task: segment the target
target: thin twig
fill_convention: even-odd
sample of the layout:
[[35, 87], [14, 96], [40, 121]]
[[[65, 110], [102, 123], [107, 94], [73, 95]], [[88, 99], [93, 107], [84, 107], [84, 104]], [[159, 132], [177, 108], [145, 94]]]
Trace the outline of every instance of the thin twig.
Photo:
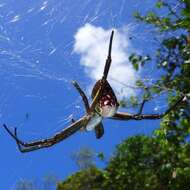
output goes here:
[[182, 102], [183, 102], [186, 96], [182, 96], [179, 100], [168, 109], [167, 109], [163, 115], [164, 116], [171, 112], [173, 110]]
[[147, 101], [148, 100], [144, 99], [141, 104], [139, 111], [137, 115], [138, 115], [142, 114], [144, 106]]
[[163, 1], [163, 5], [167, 7], [170, 12], [178, 19], [181, 20], [181, 19], [177, 14], [175, 10], [174, 12], [174, 10], [168, 3], [164, 2]]

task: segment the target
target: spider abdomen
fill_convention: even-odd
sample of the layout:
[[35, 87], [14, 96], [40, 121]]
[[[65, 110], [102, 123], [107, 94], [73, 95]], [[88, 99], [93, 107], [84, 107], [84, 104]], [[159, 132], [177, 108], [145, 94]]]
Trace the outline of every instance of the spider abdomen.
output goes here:
[[[96, 111], [103, 117], [112, 117], [116, 112], [118, 108], [118, 104], [117, 99], [113, 90], [108, 82], [109, 81], [106, 81], [102, 94], [102, 95], [96, 107]], [[101, 80], [99, 80], [95, 85], [92, 91], [92, 98], [96, 95], [97, 91], [99, 88], [101, 84]]]

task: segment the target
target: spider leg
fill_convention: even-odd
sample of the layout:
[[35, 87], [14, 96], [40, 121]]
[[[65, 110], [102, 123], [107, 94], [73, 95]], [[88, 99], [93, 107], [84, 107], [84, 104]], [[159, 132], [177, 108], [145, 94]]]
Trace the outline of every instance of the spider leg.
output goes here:
[[183, 96], [179, 99], [170, 107], [164, 112], [159, 114], [131, 114], [123, 112], [118, 112], [112, 117], [111, 118], [111, 119], [122, 120], [139, 120], [148, 119], [152, 120], [159, 119], [163, 118], [163, 117], [171, 112], [171, 111], [176, 109], [180, 104], [181, 103], [184, 101], [185, 96]]
[[118, 112], [112, 117], [110, 117], [110, 119], [121, 120], [136, 120], [151, 119], [159, 119], [163, 117], [162, 114], [139, 114], [141, 115], [137, 114], [131, 114], [124, 112]]
[[[85, 126], [84, 126], [80, 128], [80, 131], [83, 132], [85, 131]], [[71, 123], [74, 123], [76, 121], [73, 117], [71, 120]]]
[[14, 134], [10, 131], [8, 127], [4, 124], [3, 126], [8, 133], [9, 133], [11, 137], [14, 137], [12, 138], [16, 141], [19, 151], [23, 153], [35, 150], [37, 150], [37, 147], [39, 146], [24, 147], [25, 143], [19, 140], [17, 136], [17, 128], [14, 128]]
[[112, 44], [113, 39], [114, 31], [112, 31], [109, 44], [108, 54], [105, 65], [102, 79], [105, 79], [106, 81], [108, 74], [111, 64], [112, 58], [111, 58]]
[[13, 134], [10, 129], [4, 124], [3, 126], [5, 129], [9, 134], [16, 142], [20, 151], [23, 152], [27, 152], [32, 151], [43, 148], [46, 148], [58, 143], [63, 140], [70, 136], [79, 130], [82, 126], [86, 125], [86, 121], [87, 122], [89, 118], [88, 118], [85, 116], [83, 117], [72, 124], [70, 126], [59, 132], [55, 135], [54, 136], [49, 138], [36, 141], [27, 143], [20, 140], [17, 136], [17, 131], [16, 127]]
[[[20, 143], [16, 140], [17, 145], [20, 152], [25, 153], [31, 151], [37, 150], [39, 146], [40, 145], [36, 146], [26, 147], [22, 147]], [[17, 128], [15, 128], [14, 133], [15, 137], [17, 137]]]
[[76, 81], [72, 81], [72, 83], [79, 93], [82, 98], [85, 108], [87, 113], [89, 113], [90, 108], [89, 104], [88, 99], [85, 94], [83, 90], [81, 89], [79, 85]]
[[102, 122], [98, 124], [95, 128], [95, 134], [97, 139], [99, 139], [103, 136], [104, 132], [104, 128]]
[[[27, 147], [20, 147], [22, 146], [18, 144], [18, 148], [21, 153], [25, 153], [37, 150], [43, 148], [45, 148], [45, 146], [43, 147], [39, 146], [41, 145], [29, 147], [25, 148]], [[48, 147], [47, 145], [46, 148]]]

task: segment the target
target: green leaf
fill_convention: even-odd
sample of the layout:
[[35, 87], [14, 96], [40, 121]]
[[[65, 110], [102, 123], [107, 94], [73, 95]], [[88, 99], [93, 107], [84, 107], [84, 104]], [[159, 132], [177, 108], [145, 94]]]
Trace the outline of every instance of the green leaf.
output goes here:
[[138, 71], [139, 67], [138, 63], [133, 63], [133, 67], [136, 71], [137, 69]]
[[145, 86], [142, 80], [137, 80], [136, 82], [136, 86], [140, 87], [144, 87]]
[[137, 106], [138, 104], [138, 98], [134, 96], [131, 96], [130, 99], [130, 101], [133, 106]]
[[99, 154], [97, 155], [100, 160], [103, 161], [105, 160], [105, 157], [103, 152], [99, 152], [101, 153], [97, 153]]
[[147, 90], [143, 96], [143, 99], [146, 100], [150, 99], [151, 95], [152, 94], [148, 91]]
[[163, 6], [163, 2], [162, 1], [158, 1], [156, 4], [157, 9], [158, 8], [162, 8]]
[[190, 9], [186, 9], [188, 8], [184, 9], [183, 9], [181, 13], [183, 16], [190, 17]]

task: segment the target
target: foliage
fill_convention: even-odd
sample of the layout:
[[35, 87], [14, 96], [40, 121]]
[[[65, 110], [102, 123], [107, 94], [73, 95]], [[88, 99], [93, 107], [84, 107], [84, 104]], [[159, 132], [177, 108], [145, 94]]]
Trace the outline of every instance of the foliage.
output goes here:
[[136, 136], [137, 137], [132, 137], [126, 140], [119, 145], [117, 147], [115, 154], [110, 161], [107, 166], [104, 170], [100, 170], [94, 167], [82, 170], [71, 176], [66, 180], [58, 185], [58, 190], [79, 190], [86, 190], [90, 189], [95, 190], [101, 189], [110, 190], [110, 189], [117, 190], [125, 190], [123, 189], [132, 190], [159, 190], [157, 189], [168, 190], [170, 189], [175, 190], [188, 190], [190, 185], [190, 144], [184, 144], [180, 146], [176, 149], [176, 146], [168, 143], [160, 143], [160, 139], [152, 137]]
[[132, 64], [135, 70], [138, 70], [140, 66], [144, 66], [144, 65], [146, 62], [151, 60], [150, 56], [144, 56], [144, 57], [140, 55], [138, 55], [134, 53], [129, 56], [129, 60]]
[[[167, 144], [160, 144], [160, 140], [156, 138], [150, 137], [139, 136], [133, 137], [125, 141], [117, 147], [117, 150], [115, 155], [111, 160], [107, 167], [108, 175], [107, 185], [108, 189], [114, 189], [121, 190], [125, 189], [130, 190], [147, 189], [154, 190], [160, 189], [164, 190], [173, 189], [171, 190], [180, 189], [188, 189], [190, 184], [190, 160], [189, 158], [190, 154], [189, 150], [190, 146], [189, 144], [183, 145], [176, 149], [175, 145]], [[183, 156], [183, 159], [179, 159]]]
[[83, 169], [83, 170], [78, 172], [73, 175], [69, 176], [67, 180], [58, 184], [57, 189], [58, 190], [93, 190], [97, 190], [101, 189], [103, 180], [104, 182], [104, 177], [102, 171], [98, 169], [95, 167], [89, 167], [91, 168]]
[[[167, 8], [168, 12], [165, 17], [156, 15], [156, 13], [150, 14], [150, 13], [144, 16], [140, 16], [140, 14], [138, 14], [137, 18], [146, 23], [150, 23], [157, 27], [160, 31], [165, 33], [165, 37], [162, 41], [157, 51], [156, 55], [157, 67], [163, 71], [161, 78], [157, 80], [153, 86], [149, 87], [151, 95], [163, 92], [167, 92], [168, 96], [168, 101], [169, 105], [173, 104], [181, 97], [185, 97], [183, 103], [177, 108], [179, 109], [174, 110], [164, 118], [161, 124], [161, 129], [156, 132], [156, 136], [161, 140], [170, 142], [179, 146], [180, 143], [185, 143], [185, 139], [189, 136], [190, 128], [190, 108], [189, 104], [190, 94], [190, 45], [189, 41], [190, 23], [190, 6], [189, 1], [184, 0], [180, 1], [180, 0], [175, 2], [178, 3], [179, 9], [174, 9], [171, 4], [166, 3], [166, 1], [158, 1], [157, 6], [159, 8]], [[152, 19], [153, 16], [156, 20]], [[169, 34], [166, 32], [170, 31]], [[166, 24], [166, 20], [168, 21]]]

